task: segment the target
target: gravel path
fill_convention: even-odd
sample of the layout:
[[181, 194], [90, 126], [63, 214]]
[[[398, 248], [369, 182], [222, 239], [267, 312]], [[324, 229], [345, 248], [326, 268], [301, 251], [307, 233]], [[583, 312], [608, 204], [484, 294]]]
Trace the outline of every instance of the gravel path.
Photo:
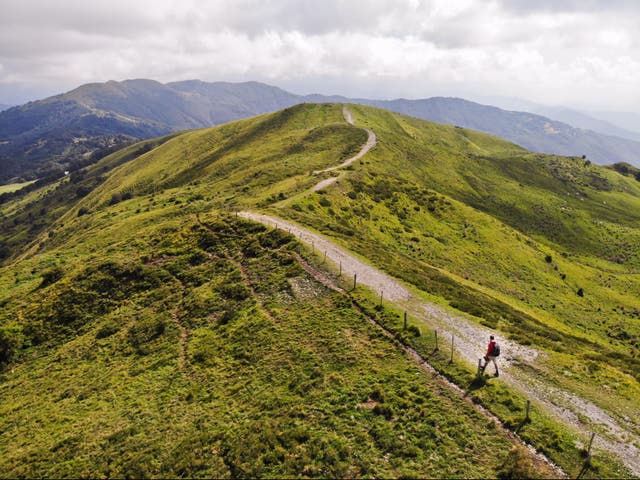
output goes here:
[[[502, 353], [499, 362], [502, 381], [517, 388], [532, 401], [574, 428], [586, 438], [590, 436], [594, 426], [584, 424], [579, 418], [587, 418], [605, 432], [607, 436], [600, 434], [595, 437], [593, 446], [617, 455], [635, 476], [640, 476], [640, 437], [634, 433], [631, 419], [628, 426], [622, 425], [602, 409], [592, 403], [573, 394], [543, 383], [535, 376], [516, 366], [520, 364], [532, 364], [545, 358], [544, 354], [533, 348], [499, 337], [494, 331], [475, 323], [460, 315], [456, 315], [438, 305], [424, 301], [412, 294], [408, 287], [398, 280], [372, 266], [364, 259], [335, 244], [332, 240], [297, 224], [272, 216], [251, 212], [238, 212], [241, 217], [288, 231], [302, 241], [310, 245], [340, 268], [343, 275], [350, 279], [356, 275], [358, 284], [364, 285], [383, 295], [384, 300], [394, 302], [438, 331], [441, 339], [450, 341], [452, 334], [457, 353], [466, 361], [475, 366], [485, 351], [489, 335], [494, 334], [501, 346]], [[341, 165], [313, 173], [320, 173], [339, 169], [359, 159], [377, 144], [374, 131], [367, 130], [369, 135], [367, 141], [358, 154]], [[321, 181], [307, 192], [315, 192], [336, 182], [339, 177], [332, 177]], [[345, 105], [343, 111], [346, 121], [353, 125], [355, 120]], [[448, 336], [442, 337], [444, 331]]]
[[[484, 354], [489, 335], [496, 333], [485, 327], [473, 323], [465, 317], [453, 314], [438, 305], [427, 302], [413, 295], [408, 287], [398, 280], [370, 265], [365, 260], [337, 245], [326, 237], [294, 223], [272, 216], [247, 211], [239, 212], [238, 216], [287, 231], [309, 245], [335, 264], [340, 266], [343, 275], [349, 279], [356, 275], [358, 285], [365, 285], [377, 292], [382, 292], [384, 299], [395, 303], [439, 331], [440, 338], [449, 342], [453, 334], [456, 352], [465, 360], [475, 366], [479, 358]], [[585, 439], [591, 434], [592, 427], [581, 422], [580, 416], [588, 418], [592, 423], [603, 427], [607, 435], [596, 435], [593, 445], [619, 457], [635, 476], [640, 475], [640, 451], [636, 445], [640, 444], [640, 438], [629, 428], [625, 428], [607, 413], [593, 403], [574, 395], [543, 383], [535, 376], [517, 368], [517, 364], [530, 364], [545, 357], [535, 349], [495, 335], [503, 353], [499, 360], [501, 374], [500, 380], [519, 389], [534, 403], [538, 403], [544, 410], [550, 412], [582, 433]]]
[[[376, 145], [377, 141], [376, 135], [373, 131], [368, 129], [364, 129], [368, 134], [368, 138], [366, 143], [356, 155], [348, 159], [340, 165], [317, 171], [312, 172], [316, 174], [333, 171], [339, 169], [343, 168], [360, 159]], [[354, 125], [354, 120], [352, 115], [345, 105], [343, 108], [343, 114], [346, 120], [349, 124]]]

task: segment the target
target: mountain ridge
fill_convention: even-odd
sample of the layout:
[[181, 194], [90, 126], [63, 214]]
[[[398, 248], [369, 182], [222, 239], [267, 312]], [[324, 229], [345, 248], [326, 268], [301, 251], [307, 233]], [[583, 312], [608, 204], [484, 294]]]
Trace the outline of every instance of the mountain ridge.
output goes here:
[[[500, 431], [468, 419], [458, 405], [441, 408], [440, 400], [451, 395], [424, 386], [415, 391], [413, 380], [427, 381], [390, 352], [394, 345], [377, 334], [361, 330], [365, 314], [382, 325], [468, 394], [467, 400], [492, 411], [508, 427], [571, 473], [583, 469], [588, 436], [563, 427], [559, 419], [532, 401], [531, 422], [523, 422], [527, 398], [505, 380], [536, 378], [543, 393], [548, 382], [561, 392], [552, 398], [587, 430], [614, 437], [573, 398], [583, 398], [605, 410], [636, 439], [638, 379], [638, 221], [640, 186], [635, 180], [577, 158], [537, 154], [493, 136], [360, 105], [348, 105], [356, 126], [344, 122], [343, 105], [306, 104], [248, 119], [133, 145], [37, 190], [0, 205], [0, 245], [7, 253], [0, 277], [0, 362], [7, 364], [0, 385], [2, 435], [0, 465], [17, 476], [70, 476], [81, 471], [125, 476], [137, 464], [156, 476], [236, 473], [291, 476], [298, 473], [345, 476], [355, 461], [361, 475], [496, 476], [510, 448], [501, 436], [499, 453], [482, 447]], [[249, 209], [285, 218], [325, 236], [411, 288], [411, 292], [444, 312], [445, 327], [434, 323], [435, 310], [410, 309], [404, 326], [402, 305], [393, 304], [391, 292], [370, 291], [330, 266], [315, 243], [304, 249], [288, 231], [245, 222], [232, 213]], [[476, 378], [476, 366], [450, 354], [448, 317], [460, 317], [505, 339], [503, 346], [518, 344], [531, 347], [504, 353], [501, 378]], [[587, 477], [630, 476], [596, 439]], [[304, 274], [296, 254], [331, 275], [350, 295], [325, 290]], [[338, 171], [326, 171], [363, 151], [368, 129], [379, 141], [362, 158]], [[482, 355], [483, 339], [473, 335], [471, 358]], [[329, 177], [337, 179], [315, 193], [312, 188]], [[512, 472], [505, 476], [545, 476]]]
[[74, 164], [81, 164], [95, 151], [109, 146], [122, 145], [133, 140], [163, 135], [175, 131], [206, 127], [277, 110], [305, 102], [349, 102], [376, 106], [431, 121], [462, 126], [502, 137], [534, 151], [577, 156], [585, 155], [589, 160], [602, 164], [625, 162], [640, 167], [640, 143], [574, 128], [566, 124], [533, 114], [508, 111], [458, 98], [440, 97], [418, 100], [395, 99], [391, 100], [350, 99], [342, 96], [310, 95], [296, 95], [279, 88], [258, 82], [208, 82], [189, 80], [163, 84], [148, 78], [83, 85], [69, 92], [0, 112], [0, 181], [7, 183], [13, 178], [32, 179], [50, 172], [72, 169]]

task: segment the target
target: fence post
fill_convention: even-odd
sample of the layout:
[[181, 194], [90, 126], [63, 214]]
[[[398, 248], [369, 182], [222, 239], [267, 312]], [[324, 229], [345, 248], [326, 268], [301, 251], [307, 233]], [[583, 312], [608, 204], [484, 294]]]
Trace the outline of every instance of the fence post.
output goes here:
[[357, 289], [356, 288], [357, 282], [357, 273], [354, 273], [353, 282], [353, 290]]
[[439, 350], [438, 343], [438, 334], [437, 330], [434, 330], [435, 338], [435, 350], [437, 351]]
[[327, 252], [325, 249], [324, 254], [323, 263], [326, 262]]
[[380, 294], [380, 307], [382, 307], [383, 303], [383, 291], [381, 291]]
[[407, 328], [407, 311], [404, 311], [404, 317], [403, 330], [406, 330]]
[[342, 262], [340, 262], [339, 265], [339, 276], [342, 276]]
[[481, 378], [481, 374], [482, 368], [481, 363], [481, 359], [478, 359], [478, 363], [477, 372], [476, 378], [479, 379]]
[[589, 445], [587, 451], [587, 457], [590, 458], [591, 458], [591, 448], [596, 434], [593, 432], [590, 439]]

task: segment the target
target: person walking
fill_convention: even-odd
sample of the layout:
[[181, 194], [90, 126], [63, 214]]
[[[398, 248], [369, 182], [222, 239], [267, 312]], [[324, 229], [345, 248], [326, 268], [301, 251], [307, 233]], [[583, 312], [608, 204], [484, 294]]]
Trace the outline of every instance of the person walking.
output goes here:
[[487, 348], [487, 352], [484, 357], [485, 363], [481, 368], [483, 373], [489, 363], [492, 362], [495, 368], [494, 376], [497, 377], [499, 376], [499, 372], [497, 363], [496, 359], [500, 354], [500, 348], [495, 340], [492, 334]]

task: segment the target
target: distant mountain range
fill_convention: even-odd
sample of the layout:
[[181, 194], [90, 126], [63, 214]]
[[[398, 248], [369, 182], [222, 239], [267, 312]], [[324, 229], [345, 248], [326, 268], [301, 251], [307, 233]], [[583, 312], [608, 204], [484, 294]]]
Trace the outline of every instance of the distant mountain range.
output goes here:
[[358, 103], [379, 107], [427, 120], [470, 128], [502, 137], [534, 151], [573, 156], [584, 155], [595, 163], [606, 164], [626, 162], [640, 167], [640, 142], [577, 128], [536, 114], [509, 111], [456, 98], [437, 97], [419, 100], [400, 99], [387, 101], [318, 95], [297, 95], [275, 87], [257, 82], [235, 83], [220, 82], [210, 83], [194, 80], [163, 84], [152, 80], [138, 79], [84, 85], [67, 93], [8, 109], [0, 113], [0, 182], [7, 182], [17, 178], [32, 179], [54, 172], [90, 163], [101, 155], [139, 139], [163, 135], [171, 132], [215, 125], [280, 109], [304, 102], [335, 102]]
[[621, 112], [603, 111], [594, 112], [594, 115], [601, 119], [615, 124], [623, 128], [637, 132], [640, 132], [640, 114], [632, 112]]
[[613, 123], [614, 119], [611, 121], [606, 121], [583, 112], [563, 107], [544, 107], [540, 106], [532, 110], [525, 109], [532, 113], [545, 116], [565, 123], [575, 127], [594, 131], [602, 134], [640, 141], [640, 132], [623, 128]]
[[11, 108], [11, 105], [4, 104], [0, 103], [0, 111], [3, 111], [8, 109]]

